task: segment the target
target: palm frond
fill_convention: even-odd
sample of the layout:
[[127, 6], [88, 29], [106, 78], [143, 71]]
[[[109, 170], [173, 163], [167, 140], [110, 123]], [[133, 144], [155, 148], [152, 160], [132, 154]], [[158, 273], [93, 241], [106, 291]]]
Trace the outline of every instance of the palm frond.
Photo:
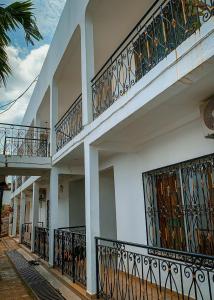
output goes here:
[[32, 0], [28, 0], [24, 1], [17, 1], [7, 6], [0, 4], [0, 86], [2, 82], [6, 86], [6, 78], [11, 72], [9, 65], [7, 54], [5, 50], [6, 48], [11, 42], [8, 32], [14, 31], [18, 28], [22, 28], [24, 30], [26, 43], [34, 45], [34, 40], [38, 41], [42, 39], [42, 36], [36, 24], [36, 19], [33, 13], [34, 8]]

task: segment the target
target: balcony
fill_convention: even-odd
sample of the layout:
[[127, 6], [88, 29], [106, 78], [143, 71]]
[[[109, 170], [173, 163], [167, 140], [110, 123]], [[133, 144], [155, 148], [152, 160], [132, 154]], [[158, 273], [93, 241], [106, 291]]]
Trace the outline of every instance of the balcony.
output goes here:
[[213, 15], [213, 0], [191, 1], [180, 0], [176, 1], [172, 0], [162, 1], [164, 0], [157, 0], [120, 45], [114, 52], [101, 69], [92, 80], [92, 92], [93, 114], [94, 119], [100, 115], [118, 99], [127, 93], [132, 87], [137, 82], [161, 61], [201, 27], [203, 23], [208, 21]]
[[0, 154], [6, 156], [18, 156], [23, 157], [21, 156], [36, 157], [49, 157], [49, 128], [27, 126], [21, 125], [10, 124], [0, 123]]
[[[149, 247], [149, 246], [108, 239], [96, 238], [97, 276], [97, 298], [108, 299], [165, 299], [175, 300], [180, 299], [186, 300], [199, 299], [209, 300], [213, 299], [214, 289], [214, 257], [203, 255], [160, 248]], [[150, 252], [155, 253], [155, 255], [149, 255]]]
[[82, 95], [80, 95], [74, 102], [67, 111], [62, 117], [56, 125], [55, 127], [56, 137], [56, 146], [58, 152], [61, 148], [62, 148], [78, 134], [82, 129]]

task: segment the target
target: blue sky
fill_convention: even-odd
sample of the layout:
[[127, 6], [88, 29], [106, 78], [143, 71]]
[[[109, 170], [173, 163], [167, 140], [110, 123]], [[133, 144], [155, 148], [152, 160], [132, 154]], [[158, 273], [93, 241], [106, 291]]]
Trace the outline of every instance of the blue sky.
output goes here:
[[[10, 33], [11, 40], [11, 44], [7, 49], [10, 65], [12, 70], [12, 74], [8, 79], [6, 88], [2, 86], [0, 89], [0, 105], [4, 104], [18, 97], [30, 84], [40, 71], [56, 28], [66, 0], [33, 0], [34, 8], [34, 12], [39, 29], [43, 37], [43, 40], [39, 42], [35, 41], [35, 46], [26, 45], [23, 32], [19, 30]], [[34, 85], [9, 111], [3, 114], [0, 114], [0, 122], [13, 123], [20, 123], [26, 110], [35, 85]], [[8, 5], [16, 0], [1, 0], [0, 4]]]

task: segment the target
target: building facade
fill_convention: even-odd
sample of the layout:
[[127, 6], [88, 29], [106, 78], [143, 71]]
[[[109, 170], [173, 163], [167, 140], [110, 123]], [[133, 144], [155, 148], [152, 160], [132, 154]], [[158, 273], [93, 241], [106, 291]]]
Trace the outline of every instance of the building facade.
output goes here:
[[[213, 0], [201, 1], [169, 0], [165, 1], [117, 0], [72, 0], [67, 2], [23, 120], [23, 126], [34, 128], [33, 135], [36, 146], [29, 141], [30, 128], [26, 130], [24, 152], [17, 152], [17, 156], [40, 157], [40, 166], [32, 167], [33, 161], [26, 161], [12, 185], [13, 223], [11, 235], [20, 235], [20, 241], [48, 261], [49, 265], [61, 270], [84, 288], [89, 296], [96, 294], [106, 298], [139, 299], [212, 299], [214, 294], [214, 142], [213, 138], [214, 128], [214, 37]], [[31, 170], [37, 168], [37, 173]]]

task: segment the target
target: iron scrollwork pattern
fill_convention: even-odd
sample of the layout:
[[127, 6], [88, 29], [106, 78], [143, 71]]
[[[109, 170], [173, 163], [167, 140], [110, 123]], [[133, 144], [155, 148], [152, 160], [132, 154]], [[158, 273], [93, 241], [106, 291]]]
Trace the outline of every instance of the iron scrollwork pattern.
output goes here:
[[77, 227], [59, 229], [55, 230], [54, 237], [54, 263], [55, 267], [57, 267], [61, 270], [62, 274], [66, 274], [72, 278], [73, 282], [77, 282], [86, 287], [86, 239], [85, 226]]
[[0, 154], [7, 156], [18, 156], [41, 157], [49, 157], [49, 129], [41, 127], [36, 127], [11, 124], [0, 123]]
[[92, 80], [92, 89], [93, 115], [94, 119], [114, 103], [118, 98], [127, 93], [130, 88], [162, 60], [171, 52], [176, 49], [179, 45], [200, 28], [202, 24], [210, 19], [214, 11], [213, 0], [196, 1], [186, 0], [173, 0], [163, 1], [155, 1], [155, 3], [118, 48], [98, 73]]
[[38, 227], [36, 225], [35, 230], [35, 241], [34, 252], [40, 256], [43, 259], [47, 261], [49, 260], [49, 230], [48, 228]]
[[[96, 264], [97, 276], [97, 297], [101, 297], [104, 299], [138, 300], [145, 299], [156, 299], [160, 300], [175, 299], [192, 299], [209, 300], [213, 299], [214, 287], [214, 257], [196, 254], [195, 255], [183, 252], [177, 252], [180, 256], [184, 255], [188, 257], [188, 262], [176, 261], [166, 258], [155, 257], [148, 254], [148, 250], [153, 250], [150, 247], [142, 245], [125, 242], [109, 240], [100, 238], [96, 238], [96, 256], [97, 260]], [[176, 251], [171, 250], [172, 256], [174, 256]]]
[[143, 174], [144, 193], [146, 217], [148, 243], [153, 246], [161, 247], [211, 255], [214, 253], [214, 153], [207, 156], [156, 170], [147, 172]]
[[76, 136], [82, 129], [82, 95], [80, 95], [74, 102], [68, 110], [59, 121], [56, 125], [55, 127], [56, 137], [56, 143], [57, 151], [58, 151], [66, 144]]
[[32, 223], [24, 223], [23, 225], [22, 223], [21, 238], [21, 243], [23, 244], [30, 249], [31, 247], [31, 243], [32, 227]]

